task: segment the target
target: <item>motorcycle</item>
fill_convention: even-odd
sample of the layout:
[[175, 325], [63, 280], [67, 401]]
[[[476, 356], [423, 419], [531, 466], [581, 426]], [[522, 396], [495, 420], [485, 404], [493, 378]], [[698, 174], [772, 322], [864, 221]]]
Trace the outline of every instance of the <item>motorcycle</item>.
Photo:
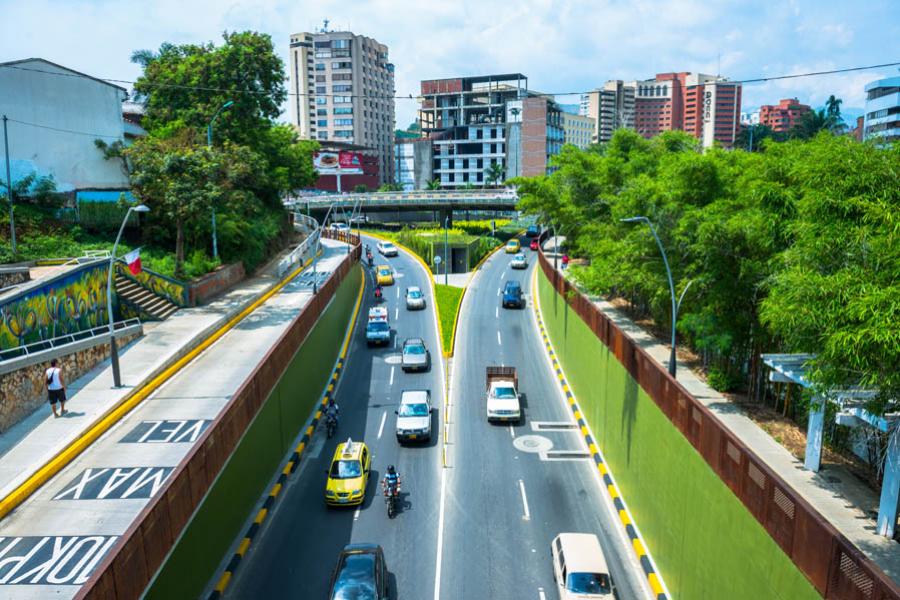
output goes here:
[[397, 507], [396, 505], [399, 498], [400, 490], [400, 484], [389, 486], [383, 483], [383, 491], [387, 508], [388, 516], [391, 520], [395, 516]]
[[370, 253], [367, 255], [368, 265], [370, 268], [374, 266], [374, 262], [373, 257], [371, 253]]
[[337, 426], [337, 418], [331, 415], [327, 415], [325, 419], [325, 423], [327, 435], [329, 439], [333, 436]]
[[375, 288], [375, 293], [374, 291], [376, 303], [377, 302], [381, 302], [381, 301], [383, 297], [383, 293], [381, 288], [380, 286]]

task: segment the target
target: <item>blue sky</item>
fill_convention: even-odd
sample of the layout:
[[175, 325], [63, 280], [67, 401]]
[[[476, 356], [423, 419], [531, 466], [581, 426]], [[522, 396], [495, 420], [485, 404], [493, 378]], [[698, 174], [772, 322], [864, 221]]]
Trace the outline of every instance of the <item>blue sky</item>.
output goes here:
[[[145, 0], [141, 2], [70, 0], [0, 0], [5, 32], [0, 38], [0, 60], [38, 56], [99, 77], [134, 80], [140, 70], [128, 60], [133, 49], [158, 47], [162, 42], [191, 43], [221, 39], [221, 31], [251, 29], [270, 33], [280, 54], [286, 59], [290, 34], [320, 26], [323, 18], [331, 19], [331, 29], [346, 29], [375, 38], [389, 46], [391, 59], [395, 64], [397, 94], [416, 96], [420, 79], [498, 72], [523, 72], [534, 89], [551, 93], [588, 90], [611, 78], [640, 79], [665, 71], [718, 72], [735, 80], [900, 61], [900, 0], [868, 0], [864, 2], [791, 0], [768, 2], [740, 2], [717, 0], [457, 0], [385, 0], [326, 2], [299, 0]], [[874, 71], [750, 85], [744, 90], [744, 110], [790, 96], [819, 107], [831, 93], [843, 98], [845, 107], [862, 107], [864, 83], [900, 72], [894, 67]], [[397, 126], [405, 126], [414, 118], [416, 105], [411, 99], [397, 101]], [[561, 96], [561, 103], [577, 102], [575, 96]]]

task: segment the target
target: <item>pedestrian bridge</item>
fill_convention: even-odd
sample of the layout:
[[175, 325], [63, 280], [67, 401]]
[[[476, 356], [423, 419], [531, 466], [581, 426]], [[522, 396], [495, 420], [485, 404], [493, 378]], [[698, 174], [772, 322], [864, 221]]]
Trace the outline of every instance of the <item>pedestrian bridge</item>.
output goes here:
[[481, 189], [448, 191], [438, 190], [420, 190], [416, 191], [328, 194], [296, 198], [286, 203], [289, 207], [303, 211], [321, 211], [333, 206], [335, 210], [342, 209], [346, 211], [352, 210], [356, 207], [363, 212], [381, 212], [403, 210], [514, 210], [520, 199], [515, 189], [503, 189]]

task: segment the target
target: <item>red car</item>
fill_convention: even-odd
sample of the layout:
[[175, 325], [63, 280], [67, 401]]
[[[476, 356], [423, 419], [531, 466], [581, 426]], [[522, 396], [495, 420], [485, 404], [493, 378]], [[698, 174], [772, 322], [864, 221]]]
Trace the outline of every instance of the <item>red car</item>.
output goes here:
[[532, 239], [530, 243], [530, 250], [534, 251], [538, 251], [539, 247], [539, 244], [537, 239]]

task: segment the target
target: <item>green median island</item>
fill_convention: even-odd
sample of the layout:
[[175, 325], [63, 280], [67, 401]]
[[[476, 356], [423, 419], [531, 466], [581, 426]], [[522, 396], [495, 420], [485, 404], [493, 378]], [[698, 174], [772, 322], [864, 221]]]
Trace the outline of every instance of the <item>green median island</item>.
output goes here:
[[463, 288], [447, 285], [439, 284], [435, 284], [435, 301], [437, 308], [441, 326], [442, 338], [442, 345], [445, 352], [450, 352], [452, 348], [453, 331], [455, 330], [459, 304], [461, 300], [463, 292]]

